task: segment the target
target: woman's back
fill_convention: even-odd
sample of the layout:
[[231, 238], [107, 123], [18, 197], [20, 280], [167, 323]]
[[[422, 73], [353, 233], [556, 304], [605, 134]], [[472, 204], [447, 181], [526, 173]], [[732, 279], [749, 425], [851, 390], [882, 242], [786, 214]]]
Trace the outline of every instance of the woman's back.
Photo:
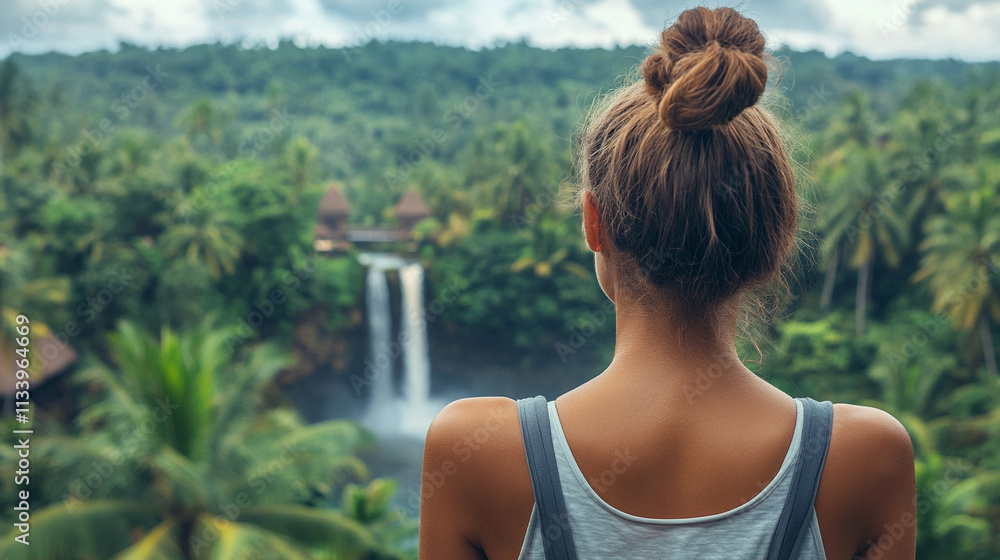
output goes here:
[[[644, 518], [693, 518], [729, 512], [756, 497], [777, 476], [793, 442], [797, 415], [794, 400], [752, 373], [740, 362], [735, 343], [741, 308], [758, 289], [775, 281], [796, 238], [798, 201], [792, 169], [774, 119], [757, 104], [768, 79], [764, 37], [753, 21], [728, 8], [684, 11], [662, 34], [660, 45], [641, 65], [642, 80], [621, 88], [599, 107], [584, 130], [578, 152], [584, 237], [594, 254], [597, 282], [615, 306], [616, 341], [613, 360], [599, 376], [555, 400], [559, 425], [586, 485], [577, 487], [595, 503], [611, 505], [585, 518], [580, 536], [603, 550], [581, 550], [581, 558], [628, 557], [641, 546], [652, 546], [642, 533], [616, 543], [600, 538], [619, 524], [613, 510]], [[515, 560], [521, 552], [535, 500], [514, 400], [484, 397], [455, 402], [439, 414], [429, 430], [425, 448], [420, 537], [422, 558]], [[833, 411], [832, 435], [814, 507], [827, 558], [847, 560], [864, 550], [871, 560], [913, 558], [915, 542], [915, 484], [912, 446], [904, 428], [887, 413], [864, 407], [837, 404]], [[740, 543], [704, 530], [698, 557], [725, 556]], [[767, 520], [744, 525], [751, 543], [767, 541]], [[664, 540], [665, 550], [680, 546]]]
[[[558, 398], [552, 405], [558, 412], [559, 426], [588, 489], [578, 485], [601, 509], [619, 519], [634, 518], [675, 519], [704, 517], [729, 512], [783, 490], [781, 478], [764, 496], [762, 492], [778, 476], [793, 443], [797, 416], [795, 401], [747, 371], [740, 373], [721, 368], [717, 383], [685, 397], [683, 388], [704, 369], [671, 378], [677, 390], [654, 387], [638, 369], [629, 370], [626, 357], [590, 382]], [[535, 503], [514, 400], [491, 397], [452, 402], [437, 418], [427, 437], [421, 507], [428, 512], [421, 520], [421, 558], [488, 558], [492, 560], [536, 558], [528, 523]], [[815, 506], [825, 558], [849, 560], [886, 531], [893, 533], [870, 558], [912, 558], [912, 524], [895, 512], [908, 510], [913, 483], [900, 473], [912, 472], [912, 451], [907, 434], [889, 414], [865, 407], [835, 404], [832, 436]], [[614, 555], [583, 548], [594, 541], [595, 526], [587, 526], [585, 539], [577, 550], [580, 558], [639, 558], [630, 547]], [[698, 558], [727, 557], [734, 543], [720, 540], [715, 547], [691, 551]], [[424, 537], [446, 527], [451, 539], [428, 541]], [[595, 540], [601, 542], [622, 525], [607, 524]], [[575, 474], [567, 482], [572, 500], [581, 497], [571, 485], [581, 483]], [[761, 505], [777, 518], [774, 498]], [[769, 534], [745, 535], [755, 542], [771, 539]], [[592, 520], [601, 526], [602, 516]]]
[[[530, 399], [520, 404], [526, 409], [521, 421], [531, 425], [530, 413], [541, 411], [542, 405], [549, 423], [558, 483], [564, 503], [560, 506], [552, 499], [543, 506], [536, 503], [520, 557], [524, 560], [545, 560], [545, 549], [566, 546], [547, 535], [566, 537], [581, 558], [610, 558], [627, 549], [632, 560], [725, 558], [731, 560], [764, 558], [771, 549], [780, 547], [783, 539], [801, 540], [796, 558], [825, 559], [820, 531], [814, 516], [803, 516], [812, 506], [815, 488], [810, 482], [812, 476], [821, 470], [829, 435], [829, 425], [823, 415], [830, 405], [802, 399], [796, 401], [797, 412], [793, 436], [776, 474], [762, 486], [759, 492], [736, 507], [716, 513], [691, 517], [642, 517], [625, 512], [607, 503], [596, 491], [606, 489], [640, 459], [629, 451], [617, 450], [610, 466], [598, 476], [588, 479], [579, 468], [562, 430], [558, 412], [554, 402], [541, 405]], [[541, 480], [549, 473], [543, 455], [532, 448], [528, 462], [535, 465], [532, 476]], [[542, 513], [552, 509], [566, 512], [555, 531], [542, 521]], [[795, 507], [796, 499], [808, 507], [800, 510]], [[796, 521], [801, 521], [800, 531], [795, 532]], [[746, 461], [736, 472], [746, 470]], [[806, 431], [806, 414], [810, 424]], [[571, 526], [571, 533], [563, 530]]]

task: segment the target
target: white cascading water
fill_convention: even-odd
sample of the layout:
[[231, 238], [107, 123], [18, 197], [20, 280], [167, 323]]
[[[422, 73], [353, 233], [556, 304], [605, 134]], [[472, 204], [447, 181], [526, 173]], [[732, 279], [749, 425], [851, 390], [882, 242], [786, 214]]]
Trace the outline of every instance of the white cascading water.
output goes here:
[[420, 432], [426, 429], [424, 422], [428, 414], [428, 400], [430, 389], [430, 365], [429, 361], [426, 318], [423, 307], [423, 288], [424, 268], [419, 262], [413, 262], [399, 269], [402, 294], [401, 318], [404, 365], [403, 418], [402, 431], [407, 432]]
[[386, 276], [386, 265], [395, 264], [374, 256], [365, 263], [369, 265], [366, 281], [366, 303], [368, 315], [369, 335], [369, 356], [365, 365], [366, 369], [365, 376], [370, 382], [371, 397], [366, 422], [375, 429], [382, 430], [389, 428], [397, 423], [395, 418], [396, 412], [391, 405], [394, 398], [393, 385], [393, 356], [391, 350], [392, 329], [389, 288]]
[[[419, 262], [408, 262], [395, 255], [379, 253], [362, 253], [359, 262], [368, 266], [366, 296], [370, 344], [365, 377], [370, 381], [371, 399], [363, 422], [379, 433], [423, 437], [431, 421], [444, 403], [433, 403], [429, 397], [430, 373], [426, 320], [423, 298], [424, 268]], [[402, 299], [400, 309], [401, 328], [397, 338], [393, 339], [389, 289], [385, 271], [394, 269], [399, 271]], [[403, 390], [401, 398], [394, 387], [393, 364], [401, 351], [403, 364]]]

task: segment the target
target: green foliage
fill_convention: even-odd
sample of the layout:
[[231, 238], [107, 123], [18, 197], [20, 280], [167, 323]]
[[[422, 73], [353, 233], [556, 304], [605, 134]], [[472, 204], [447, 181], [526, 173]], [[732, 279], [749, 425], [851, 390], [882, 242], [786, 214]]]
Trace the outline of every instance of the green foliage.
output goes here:
[[[33, 528], [35, 557], [168, 558], [191, 556], [185, 535], [202, 538], [201, 557], [345, 558], [413, 556], [412, 523], [390, 510], [391, 481], [339, 487], [367, 473], [351, 452], [370, 438], [351, 424], [333, 421], [305, 427], [296, 414], [261, 398], [294, 349], [327, 345], [315, 333], [330, 337], [341, 376], [359, 373], [341, 350], [362, 345], [364, 272], [354, 252], [322, 258], [312, 248], [317, 206], [328, 181], [342, 185], [351, 206], [350, 224], [393, 226], [393, 207], [406, 189], [417, 189], [433, 213], [413, 230], [427, 274], [431, 344], [464, 357], [472, 347], [487, 365], [535, 371], [560, 358], [606, 363], [614, 347], [614, 313], [592, 275], [592, 257], [582, 242], [578, 216], [557, 204], [569, 189], [573, 135], [583, 114], [645, 57], [644, 48], [541, 50], [520, 42], [478, 51], [420, 43], [372, 42], [356, 49], [298, 48], [286, 40], [272, 50], [219, 44], [151, 51], [125, 43], [116, 53], [12, 55], [0, 64], [0, 294], [5, 340], [12, 340], [12, 316], [27, 311], [38, 331], [63, 335], [82, 357], [79, 378], [87, 382], [69, 397], [80, 411], [70, 427], [50, 419], [38, 444], [39, 484]], [[997, 558], [1000, 381], [996, 372], [995, 333], [1000, 317], [1000, 207], [1000, 64], [872, 59], [785, 50], [777, 53], [789, 72], [770, 99], [784, 122], [808, 209], [809, 247], [793, 264], [798, 297], [777, 322], [755, 371], [791, 394], [881, 406], [905, 421], [918, 450], [919, 558]], [[150, 420], [166, 398], [183, 405], [159, 422]], [[235, 522], [228, 515], [241, 492], [253, 498]], [[315, 549], [335, 534], [340, 551]], [[139, 84], [156, 84], [139, 99], [131, 97]], [[225, 323], [214, 328], [201, 320], [211, 314]]]
[[[391, 486], [375, 492], [372, 514], [356, 520], [356, 510], [343, 511], [314, 505], [317, 495], [331, 501], [334, 486], [366, 476], [365, 467], [350, 454], [371, 442], [371, 436], [353, 423], [335, 419], [305, 426], [294, 411], [279, 408], [261, 412], [262, 395], [289, 358], [272, 345], [255, 346], [242, 360], [234, 362], [225, 347], [226, 332], [206, 321], [195, 329], [177, 334], [164, 328], [158, 340], [131, 323], [122, 323], [110, 342], [113, 365], [95, 363], [79, 375], [82, 382], [100, 388], [100, 395], [79, 417], [77, 434], [33, 436], [33, 488], [35, 496], [30, 548], [6, 538], [1, 553], [11, 558], [230, 558], [266, 549], [277, 558], [313, 558], [313, 551], [335, 552], [342, 559], [377, 553], [386, 558], [401, 558], [402, 553], [389, 548], [409, 535], [405, 519], [390, 516], [380, 509], [392, 494]], [[2, 463], [13, 465], [18, 457], [10, 449], [3, 454]], [[399, 540], [379, 541], [375, 537], [392, 529]], [[382, 525], [371, 525], [378, 516]]]
[[873, 358], [871, 344], [851, 343], [849, 335], [845, 331], [845, 319], [843, 314], [837, 314], [815, 321], [786, 320], [776, 325], [777, 333], [774, 346], [768, 358], [759, 369], [758, 373], [779, 387], [797, 396], [816, 394], [834, 394], [853, 400], [862, 394], [866, 384], [863, 377], [865, 365]]
[[[451, 302], [444, 305], [439, 318], [451, 328], [449, 336], [459, 337], [470, 347], [482, 347], [485, 340], [493, 348], [516, 348], [523, 365], [533, 359], [550, 360], [559, 356], [557, 344], [566, 341], [582, 323], [597, 330], [588, 334], [606, 337], [613, 332], [613, 314], [595, 320], [590, 318], [603, 313], [605, 299], [593, 275], [580, 273], [592, 269], [592, 257], [579, 248], [580, 240], [563, 237], [564, 246], [543, 257], [538, 254], [545, 250], [544, 246], [531, 244], [531, 235], [513, 235], [484, 221], [481, 226], [446, 253], [438, 254], [434, 260], [432, 285], [437, 287], [436, 300]], [[533, 263], [529, 269], [525, 262]]]

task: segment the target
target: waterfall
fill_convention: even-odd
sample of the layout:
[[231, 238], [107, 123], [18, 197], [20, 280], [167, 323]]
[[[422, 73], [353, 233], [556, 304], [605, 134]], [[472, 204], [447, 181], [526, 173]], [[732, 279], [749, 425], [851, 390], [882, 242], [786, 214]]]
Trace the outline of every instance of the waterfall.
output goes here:
[[408, 431], [426, 429], [422, 424], [427, 414], [430, 383], [430, 369], [427, 338], [426, 318], [423, 306], [423, 285], [424, 269], [418, 261], [402, 267], [399, 271], [403, 302], [401, 307], [402, 339], [404, 351], [404, 379], [403, 428]]
[[[420, 262], [408, 262], [395, 255], [378, 253], [362, 253], [359, 258], [361, 263], [368, 266], [366, 285], [366, 301], [369, 330], [369, 356], [365, 363], [365, 379], [370, 381], [370, 398], [367, 412], [363, 421], [379, 433], [423, 437], [434, 415], [444, 405], [430, 399], [430, 365], [423, 294], [424, 270]], [[401, 294], [399, 335], [393, 339], [389, 284], [386, 275], [387, 270], [398, 270]], [[394, 383], [394, 362], [402, 353], [403, 391], [400, 397]]]
[[366, 304], [368, 309], [369, 335], [370, 340], [368, 365], [371, 369], [370, 379], [371, 383], [372, 402], [385, 403], [393, 398], [393, 366], [390, 350], [392, 326], [390, 312], [389, 288], [384, 268], [372, 264], [368, 269], [366, 286], [367, 290]]

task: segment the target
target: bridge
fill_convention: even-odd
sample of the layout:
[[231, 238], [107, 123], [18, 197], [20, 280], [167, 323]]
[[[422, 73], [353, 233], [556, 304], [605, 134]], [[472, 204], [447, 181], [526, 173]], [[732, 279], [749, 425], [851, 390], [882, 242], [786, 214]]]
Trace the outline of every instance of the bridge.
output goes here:
[[350, 206], [342, 191], [336, 185], [330, 184], [319, 204], [319, 214], [314, 241], [314, 247], [318, 252], [325, 253], [344, 251], [354, 245], [365, 244], [383, 244], [413, 241], [412, 228], [419, 221], [431, 215], [430, 210], [415, 189], [410, 189], [402, 195], [394, 209], [397, 225], [393, 227], [366, 227], [349, 225]]

